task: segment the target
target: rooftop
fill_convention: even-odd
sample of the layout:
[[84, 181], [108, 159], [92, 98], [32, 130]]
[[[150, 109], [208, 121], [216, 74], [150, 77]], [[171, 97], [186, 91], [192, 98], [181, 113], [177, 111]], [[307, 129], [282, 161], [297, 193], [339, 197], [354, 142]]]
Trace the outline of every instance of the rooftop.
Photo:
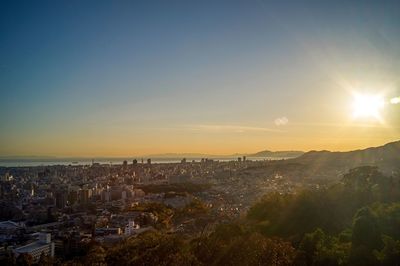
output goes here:
[[33, 242], [24, 246], [19, 247], [13, 250], [16, 252], [19, 253], [28, 253], [39, 248], [49, 245], [48, 243], [44, 243], [39, 241], [34, 241], [36, 242]]

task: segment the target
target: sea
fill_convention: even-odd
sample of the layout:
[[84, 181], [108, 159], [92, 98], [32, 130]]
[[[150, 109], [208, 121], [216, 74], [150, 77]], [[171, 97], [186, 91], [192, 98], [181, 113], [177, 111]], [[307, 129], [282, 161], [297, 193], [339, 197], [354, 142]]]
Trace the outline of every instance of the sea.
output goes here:
[[[110, 164], [115, 165], [122, 164], [126, 160], [128, 164], [132, 164], [132, 161], [135, 159], [140, 163], [142, 162], [142, 158], [97, 158], [92, 159], [88, 158], [48, 158], [20, 159], [0, 158], [0, 167], [28, 167], [43, 166], [66, 165], [90, 165], [93, 163], [106, 164]], [[160, 158], [154, 158], [150, 157], [152, 163], [158, 164], [167, 163], [178, 163], [182, 161], [182, 157]], [[286, 159], [288, 158], [276, 157], [246, 157], [247, 160], [255, 161], [274, 160], [279, 160]], [[212, 160], [217, 161], [223, 162], [237, 160], [237, 157], [211, 157]], [[203, 158], [186, 158], [186, 162], [200, 162]], [[143, 156], [143, 162], [146, 163], [149, 157], [145, 158]]]

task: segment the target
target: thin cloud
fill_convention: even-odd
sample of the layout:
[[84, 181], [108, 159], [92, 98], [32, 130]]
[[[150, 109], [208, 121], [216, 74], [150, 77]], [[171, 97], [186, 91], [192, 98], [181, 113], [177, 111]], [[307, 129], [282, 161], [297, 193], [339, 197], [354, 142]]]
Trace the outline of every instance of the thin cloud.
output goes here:
[[274, 122], [276, 126], [283, 126], [287, 125], [289, 121], [287, 117], [282, 117], [275, 119], [275, 121]]
[[186, 126], [187, 129], [192, 130], [198, 131], [219, 132], [234, 132], [238, 133], [253, 132], [270, 132], [281, 133], [286, 131], [276, 129], [261, 127], [247, 126], [229, 125], [225, 125], [203, 124], [199, 124], [197, 125], [190, 125]]
[[380, 124], [356, 123], [291, 123], [292, 126], [311, 127], [324, 127], [343, 128], [384, 128], [388, 129], [399, 128], [396, 126], [392, 126], [385, 124]]

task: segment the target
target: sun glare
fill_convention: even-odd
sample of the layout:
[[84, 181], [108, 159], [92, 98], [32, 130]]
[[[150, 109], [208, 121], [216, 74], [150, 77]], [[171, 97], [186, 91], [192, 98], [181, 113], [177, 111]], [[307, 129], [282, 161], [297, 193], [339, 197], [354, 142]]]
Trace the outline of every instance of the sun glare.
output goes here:
[[356, 118], [373, 118], [379, 120], [381, 119], [380, 113], [384, 106], [384, 100], [382, 96], [380, 95], [364, 94], [360, 94], [356, 93], [354, 94], [353, 107], [353, 116]]
[[391, 99], [390, 102], [392, 104], [399, 104], [400, 102], [400, 97], [395, 97]]

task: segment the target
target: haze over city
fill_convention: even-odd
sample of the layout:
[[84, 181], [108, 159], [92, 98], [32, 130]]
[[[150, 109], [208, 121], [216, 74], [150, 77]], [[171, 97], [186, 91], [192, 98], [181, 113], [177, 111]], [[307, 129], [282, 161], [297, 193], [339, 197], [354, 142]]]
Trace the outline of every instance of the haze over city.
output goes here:
[[[0, 88], [0, 156], [128, 156], [167, 153], [197, 153], [218, 154], [251, 153], [263, 150], [349, 150], [381, 145], [399, 139], [400, 121], [398, 99], [399, 95], [400, 41], [399, 3], [394, 1], [296, 1], [290, 4], [279, 1], [155, 1], [148, 2], [120, 1], [115, 5], [110, 1], [45, 1], [40, 5], [32, 1], [2, 1], [0, 5]], [[372, 111], [363, 109], [363, 105], [374, 106]]]

